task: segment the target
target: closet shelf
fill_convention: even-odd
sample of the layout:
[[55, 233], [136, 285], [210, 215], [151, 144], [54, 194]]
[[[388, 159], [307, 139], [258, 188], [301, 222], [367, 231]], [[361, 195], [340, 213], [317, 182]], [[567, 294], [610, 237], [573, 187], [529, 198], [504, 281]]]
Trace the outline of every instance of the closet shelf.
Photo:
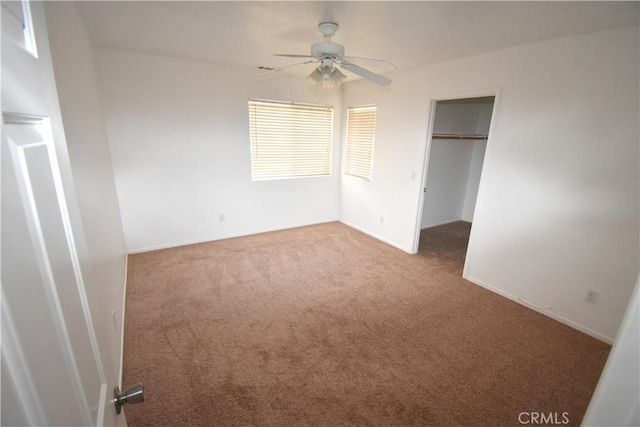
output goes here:
[[435, 139], [448, 139], [471, 140], [487, 140], [488, 136], [480, 134], [461, 134], [439, 133], [433, 133], [432, 138]]

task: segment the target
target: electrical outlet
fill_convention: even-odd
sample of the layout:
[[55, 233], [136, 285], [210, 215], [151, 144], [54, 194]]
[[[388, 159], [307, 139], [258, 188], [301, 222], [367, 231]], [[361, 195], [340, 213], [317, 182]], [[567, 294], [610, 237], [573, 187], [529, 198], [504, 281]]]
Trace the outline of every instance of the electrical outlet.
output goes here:
[[587, 293], [585, 300], [588, 303], [592, 304], [596, 304], [599, 296], [599, 293], [595, 291], [591, 290], [590, 289]]
[[384, 216], [380, 216], [380, 223], [384, 223]]
[[224, 221], [224, 214], [220, 214], [219, 217], [219, 221], [222, 222]]

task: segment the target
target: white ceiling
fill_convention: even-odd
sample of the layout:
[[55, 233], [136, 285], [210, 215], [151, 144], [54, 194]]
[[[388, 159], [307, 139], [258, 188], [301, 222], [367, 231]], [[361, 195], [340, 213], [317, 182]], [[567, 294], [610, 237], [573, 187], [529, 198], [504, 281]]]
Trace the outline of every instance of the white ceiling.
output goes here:
[[[273, 53], [308, 54], [311, 43], [323, 41], [316, 24], [325, 21], [337, 22], [340, 27], [333, 41], [345, 45], [347, 55], [386, 59], [402, 69], [435, 63], [532, 42], [570, 35], [640, 24], [640, 2], [580, 2], [485, 2], [479, 1], [461, 2], [409, 1], [286, 2], [258, 1], [253, 2], [187, 1], [81, 1], [78, 6], [95, 47], [116, 49], [253, 68], [258, 66], [279, 67], [299, 62], [295, 59], [274, 57]], [[281, 72], [309, 74], [313, 64], [288, 69]], [[377, 73], [381, 71], [363, 63]]]

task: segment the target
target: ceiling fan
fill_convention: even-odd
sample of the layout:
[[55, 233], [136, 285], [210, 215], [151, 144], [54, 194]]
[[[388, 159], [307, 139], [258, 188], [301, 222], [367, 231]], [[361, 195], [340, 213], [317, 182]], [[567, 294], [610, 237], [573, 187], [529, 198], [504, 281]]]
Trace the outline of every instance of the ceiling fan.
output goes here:
[[318, 28], [325, 38], [325, 42], [314, 43], [311, 47], [311, 55], [289, 54], [274, 54], [278, 56], [293, 58], [309, 58], [309, 60], [279, 68], [269, 69], [269, 71], [279, 71], [283, 69], [305, 64], [314, 63], [319, 64], [308, 77], [317, 84], [322, 87], [326, 87], [337, 86], [347, 78], [336, 66], [360, 76], [382, 86], [387, 86], [392, 82], [389, 79], [366, 69], [352, 62], [364, 61], [376, 66], [394, 70], [395, 66], [390, 61], [375, 59], [348, 56], [344, 56], [345, 49], [343, 45], [331, 42], [331, 37], [334, 36], [339, 27], [337, 23], [329, 22], [323, 22], [318, 25]]

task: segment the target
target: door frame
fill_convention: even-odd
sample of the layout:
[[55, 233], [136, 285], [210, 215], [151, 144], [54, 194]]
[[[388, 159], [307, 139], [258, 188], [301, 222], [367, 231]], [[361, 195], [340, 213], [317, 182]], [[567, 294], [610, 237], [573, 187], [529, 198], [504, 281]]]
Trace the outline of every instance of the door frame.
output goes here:
[[[474, 224], [482, 219], [477, 213], [483, 209], [478, 209], [484, 202], [484, 198], [486, 182], [485, 177], [492, 161], [491, 141], [498, 121], [498, 107], [502, 89], [498, 87], [489, 89], [467, 91], [447, 92], [431, 96], [429, 100], [427, 133], [426, 140], [425, 149], [423, 157], [421, 185], [419, 189], [419, 199], [414, 232], [414, 241], [412, 249], [412, 253], [418, 253], [420, 238], [422, 218], [426, 193], [429, 164], [432, 146], [432, 137], [434, 130], [436, 108], [438, 101], [485, 97], [494, 96], [494, 101], [487, 141], [487, 145], [480, 178], [473, 219]], [[476, 234], [473, 230], [477, 227], [472, 227], [468, 245], [462, 277], [467, 277], [467, 267], [469, 263], [470, 257], [473, 253], [472, 249], [477, 239]]]

